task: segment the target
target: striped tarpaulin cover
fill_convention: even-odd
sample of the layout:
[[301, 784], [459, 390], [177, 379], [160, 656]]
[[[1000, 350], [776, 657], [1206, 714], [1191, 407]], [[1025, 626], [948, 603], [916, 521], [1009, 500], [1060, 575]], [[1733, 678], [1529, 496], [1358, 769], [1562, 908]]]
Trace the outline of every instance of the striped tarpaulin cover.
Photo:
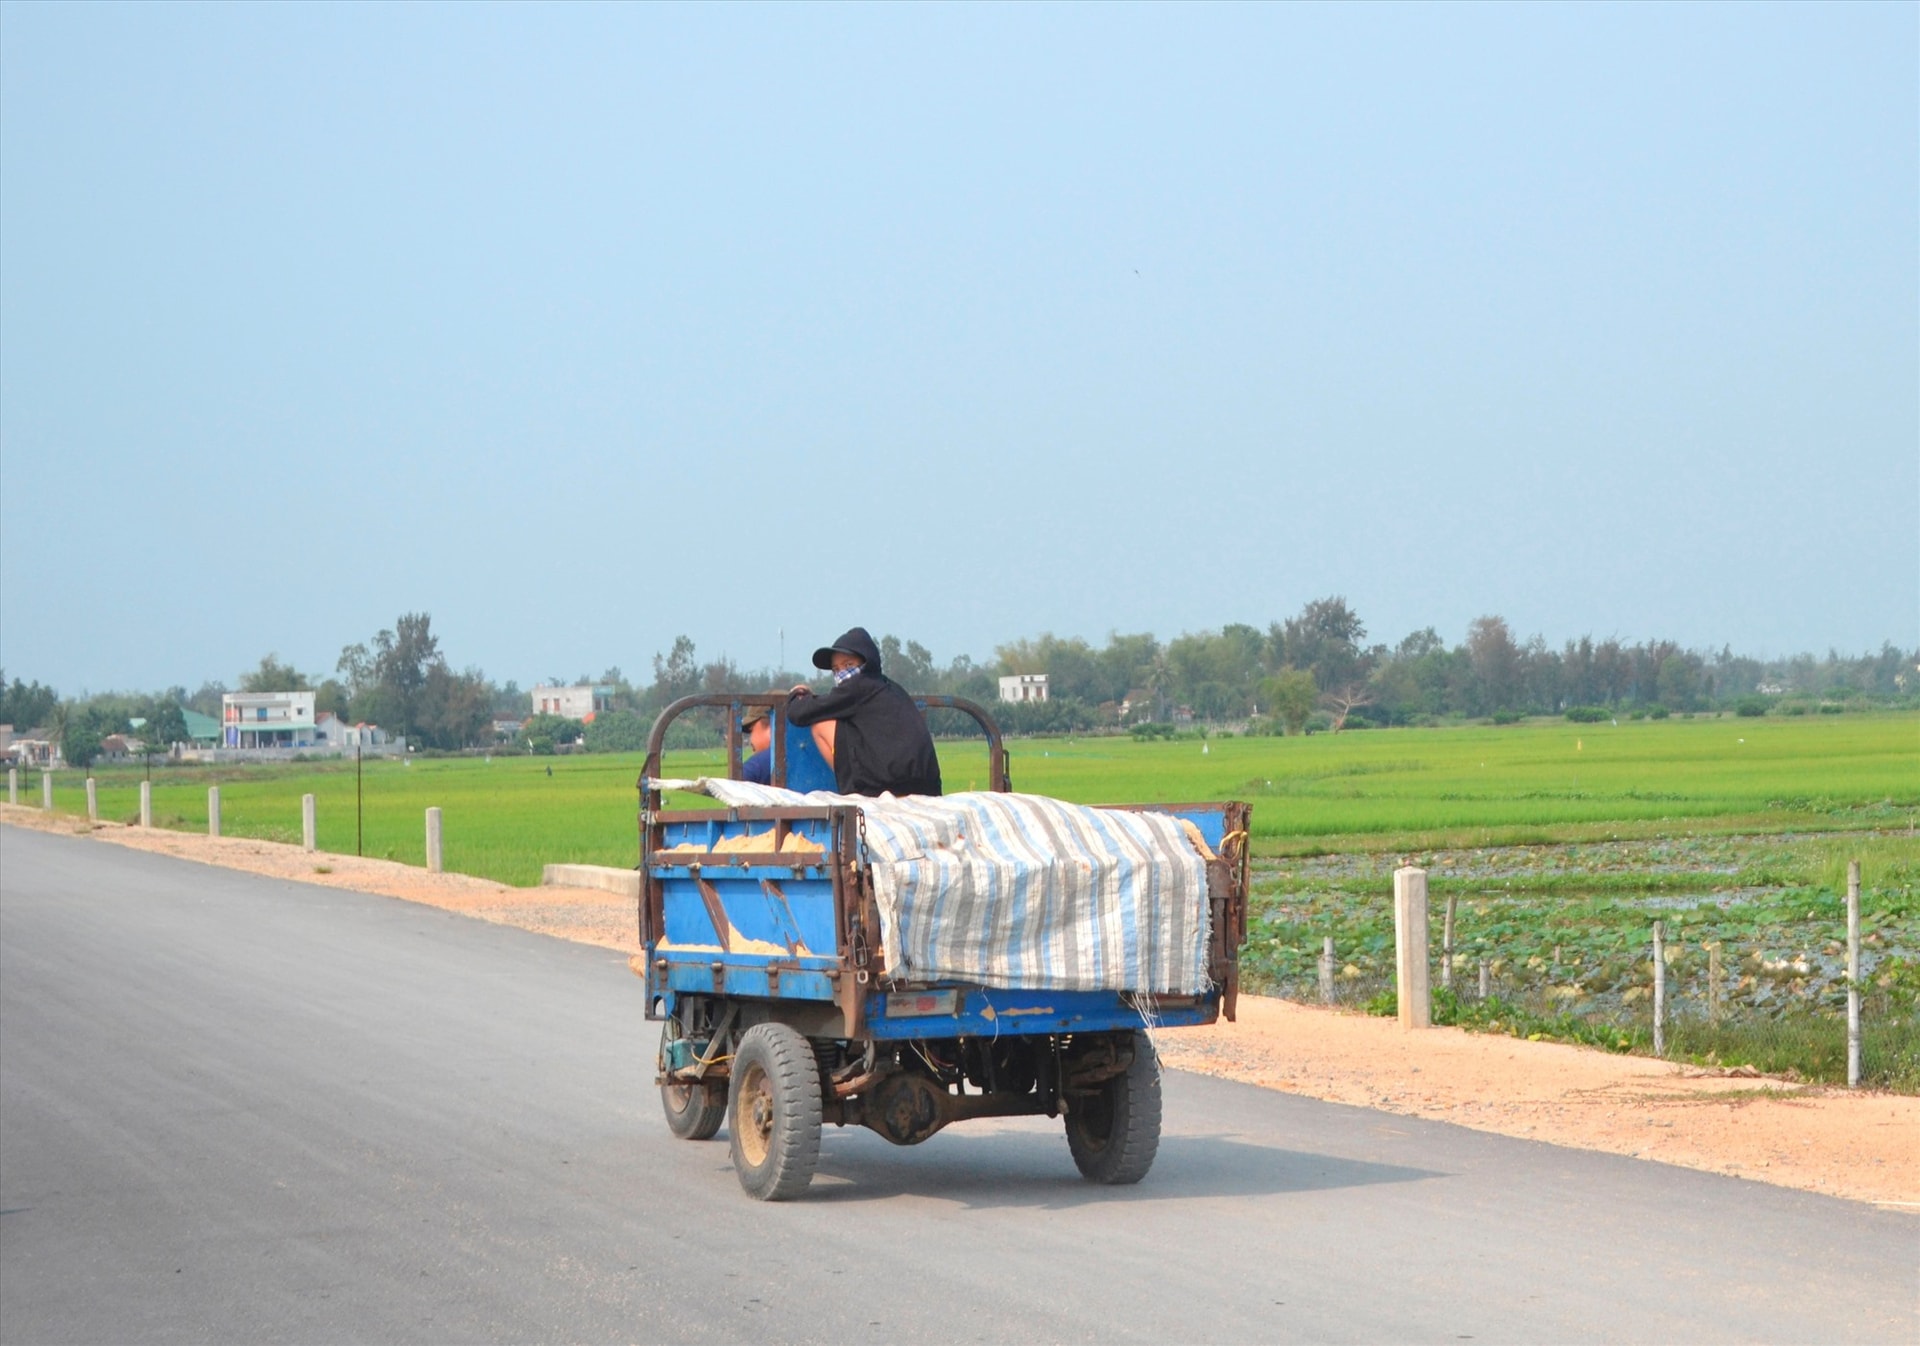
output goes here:
[[915, 980], [955, 980], [997, 988], [1195, 994], [1207, 989], [1208, 906], [1205, 862], [1174, 817], [1083, 806], [1035, 795], [976, 792], [937, 797], [875, 798], [794, 792], [732, 780], [656, 781], [660, 787], [702, 792], [729, 806], [849, 805], [860, 809], [882, 923], [887, 976]]

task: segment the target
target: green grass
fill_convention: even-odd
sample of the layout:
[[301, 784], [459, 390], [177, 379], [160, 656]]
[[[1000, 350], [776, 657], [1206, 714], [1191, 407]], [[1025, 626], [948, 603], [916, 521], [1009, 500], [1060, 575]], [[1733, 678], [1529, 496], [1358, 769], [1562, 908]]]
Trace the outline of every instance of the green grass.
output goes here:
[[[301, 840], [301, 795], [315, 794], [319, 850], [354, 855], [358, 838], [363, 854], [418, 865], [425, 864], [424, 809], [442, 808], [445, 868], [518, 885], [537, 884], [543, 864], [564, 861], [631, 866], [637, 861], [637, 756], [550, 758], [500, 757], [365, 763], [361, 811], [365, 829], [356, 832], [356, 782], [353, 764], [293, 764], [283, 767], [156, 768], [153, 776], [155, 824], [203, 833], [207, 824], [207, 787], [220, 785], [223, 834], [297, 843]], [[101, 817], [132, 822], [138, 815], [139, 768], [98, 772]], [[56, 776], [56, 810], [84, 814], [84, 784], [71, 772]]]
[[[1846, 1040], [1843, 1020], [1832, 1014], [1798, 1012], [1773, 1018], [1731, 1017], [1714, 1023], [1692, 1016], [1676, 1021], [1668, 1031], [1668, 1057], [1698, 1065], [1751, 1066], [1762, 1073], [1826, 1084], [1846, 1083]], [[1920, 1094], [1920, 1024], [1909, 1005], [1904, 1013], [1869, 998], [1862, 1011], [1861, 1084], [1869, 1088]]]
[[[1732, 1016], [1713, 1021], [1696, 1013], [1678, 1016], [1668, 1025], [1665, 1059], [1708, 1067], [1750, 1067], [1762, 1074], [1819, 1084], [1845, 1084], [1847, 1053], [1844, 1021], [1830, 1014], [1798, 1010], [1779, 1016]], [[1483, 1001], [1442, 989], [1434, 993], [1433, 1022], [1531, 1039], [1571, 1042], [1621, 1054], [1652, 1054], [1651, 1024], [1556, 1011], [1497, 995]], [[1864, 1087], [1910, 1093], [1920, 1092], [1920, 1027], [1909, 1006], [1904, 1014], [1883, 997], [1862, 1007], [1861, 1082]], [[1398, 1011], [1394, 993], [1388, 988], [1365, 1003], [1369, 1012], [1391, 1017]]]

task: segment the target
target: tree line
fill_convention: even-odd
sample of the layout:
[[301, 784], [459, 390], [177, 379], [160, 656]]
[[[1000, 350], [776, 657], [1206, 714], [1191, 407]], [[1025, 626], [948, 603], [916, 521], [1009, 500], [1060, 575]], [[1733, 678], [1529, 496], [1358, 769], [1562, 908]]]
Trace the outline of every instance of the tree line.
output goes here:
[[1261, 628], [1242, 623], [1180, 636], [1163, 644], [1150, 634], [1112, 635], [1104, 646], [1047, 635], [998, 647], [994, 664], [983, 668], [966, 661], [934, 674], [927, 687], [991, 699], [1000, 673], [1045, 673], [1050, 701], [995, 708], [1016, 729], [1043, 732], [1190, 722], [1272, 732], [1427, 724], [1458, 718], [1504, 720], [1605, 710], [1626, 714], [1694, 713], [1722, 709], [1795, 711], [1805, 705], [1920, 704], [1920, 652], [1885, 643], [1877, 653], [1763, 660], [1733, 652], [1690, 650], [1673, 641], [1583, 637], [1553, 648], [1539, 635], [1519, 640], [1503, 618], [1487, 615], [1470, 623], [1464, 641], [1450, 645], [1428, 626], [1391, 645], [1369, 640], [1366, 625], [1343, 597], [1309, 601], [1296, 615]]
[[[1760, 659], [1733, 652], [1690, 650], [1673, 641], [1582, 637], [1553, 648], [1537, 635], [1522, 641], [1498, 615], [1475, 619], [1461, 642], [1450, 645], [1430, 626], [1390, 644], [1369, 641], [1366, 625], [1342, 597], [1329, 595], [1264, 628], [1239, 623], [1161, 641], [1150, 633], [1112, 634], [1103, 645], [1045, 634], [1000, 645], [985, 663], [963, 654], [943, 665], [920, 643], [887, 634], [879, 642], [887, 675], [915, 692], [963, 696], [985, 704], [1009, 733], [1161, 732], [1190, 723], [1269, 733], [1430, 724], [1458, 718], [1511, 720], [1530, 715], [1675, 714], [1734, 709], [1744, 714], [1920, 703], [1920, 652], [1885, 643], [1877, 653]], [[695, 692], [760, 693], [818, 677], [817, 672], [740, 667], [728, 658], [703, 661], [684, 634], [652, 659], [651, 676], [630, 680], [617, 665], [596, 676], [548, 680], [609, 688], [610, 707], [586, 722], [530, 714], [529, 696], [513, 680], [497, 685], [476, 668], [456, 669], [442, 651], [428, 613], [407, 613], [365, 641], [346, 645], [330, 675], [305, 673], [269, 653], [237, 679], [237, 691], [314, 691], [316, 710], [383, 727], [422, 749], [451, 751], [497, 745], [495, 719], [523, 721], [510, 748], [543, 752], [574, 745], [593, 751], [638, 751], [660, 709]], [[50, 687], [0, 677], [0, 722], [55, 738], [69, 761], [80, 765], [113, 732], [167, 744], [186, 738], [182, 707], [218, 717], [225, 684], [64, 700]], [[1045, 702], [998, 703], [1000, 676], [1045, 673], [1050, 695]], [[672, 746], [714, 742], [723, 726], [712, 714], [679, 725]], [[969, 733], [972, 723], [958, 716], [936, 728]]]

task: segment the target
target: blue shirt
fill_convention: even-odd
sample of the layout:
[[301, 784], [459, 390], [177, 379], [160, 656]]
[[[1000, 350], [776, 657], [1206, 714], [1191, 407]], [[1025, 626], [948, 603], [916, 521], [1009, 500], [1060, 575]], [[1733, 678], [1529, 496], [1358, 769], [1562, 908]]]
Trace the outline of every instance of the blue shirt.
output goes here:
[[746, 761], [743, 768], [743, 779], [748, 782], [764, 785], [771, 785], [772, 766], [772, 755], [771, 746], [752, 754]]

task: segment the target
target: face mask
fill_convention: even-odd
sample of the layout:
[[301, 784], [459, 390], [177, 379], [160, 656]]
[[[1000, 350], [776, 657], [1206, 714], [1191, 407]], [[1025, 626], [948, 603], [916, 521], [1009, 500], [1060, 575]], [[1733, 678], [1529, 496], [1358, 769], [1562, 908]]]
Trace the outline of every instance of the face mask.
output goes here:
[[836, 686], [844, 683], [849, 679], [855, 676], [861, 671], [858, 665], [835, 670], [831, 673]]

